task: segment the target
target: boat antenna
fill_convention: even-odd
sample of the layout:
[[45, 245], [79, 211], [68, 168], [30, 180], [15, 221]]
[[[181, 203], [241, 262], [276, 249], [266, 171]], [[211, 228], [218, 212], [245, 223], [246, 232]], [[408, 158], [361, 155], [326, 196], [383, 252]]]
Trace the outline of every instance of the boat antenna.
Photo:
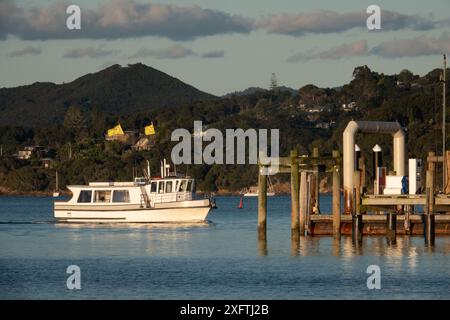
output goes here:
[[147, 170], [148, 180], [151, 180], [150, 164], [149, 160], [146, 160], [147, 164]]

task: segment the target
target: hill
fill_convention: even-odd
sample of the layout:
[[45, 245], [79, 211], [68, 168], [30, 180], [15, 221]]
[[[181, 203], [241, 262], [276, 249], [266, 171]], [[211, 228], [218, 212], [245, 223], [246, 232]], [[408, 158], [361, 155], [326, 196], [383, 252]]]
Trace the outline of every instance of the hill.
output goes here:
[[[142, 111], [121, 110], [121, 116], [106, 116], [96, 109], [84, 110], [73, 108], [65, 116], [64, 125], [56, 123], [50, 126], [29, 128], [0, 125], [0, 141], [3, 157], [0, 156], [0, 186], [9, 190], [24, 192], [49, 191], [54, 189], [54, 171], [42, 167], [38, 152], [28, 160], [18, 159], [13, 155], [26, 146], [44, 146], [48, 151], [45, 156], [54, 159], [53, 168], [58, 169], [61, 187], [70, 184], [84, 184], [90, 181], [126, 181], [132, 179], [132, 174], [147, 166], [149, 159], [152, 172], [158, 172], [161, 158], [170, 159], [173, 146], [177, 142], [171, 141], [171, 133], [178, 128], [185, 128], [192, 132], [194, 120], [200, 120], [207, 128], [216, 128], [223, 132], [229, 128], [280, 129], [279, 147], [280, 155], [289, 155], [290, 150], [297, 149], [300, 154], [310, 153], [313, 146], [319, 147], [321, 154], [330, 154], [332, 150], [342, 150], [342, 132], [350, 120], [398, 121], [407, 131], [407, 157], [426, 159], [428, 151], [440, 152], [442, 145], [441, 133], [442, 109], [442, 85], [439, 81], [441, 70], [436, 69], [423, 76], [416, 75], [407, 70], [389, 75], [370, 70], [366, 65], [354, 69], [352, 81], [337, 88], [321, 88], [310, 84], [299, 88], [296, 94], [283, 90], [257, 90], [246, 95], [236, 95], [226, 98], [214, 98], [207, 94], [209, 100], [193, 102], [181, 105], [176, 108], [146, 109]], [[178, 167], [179, 172], [186, 172], [197, 179], [199, 189], [206, 191], [222, 190], [237, 191], [257, 183], [257, 167], [253, 165], [184, 165]], [[105, 141], [104, 132], [119, 121], [125, 130], [141, 130], [152, 121], [156, 127], [155, 144], [149, 151], [137, 151], [122, 143]], [[376, 143], [382, 147], [384, 165], [392, 169], [392, 139], [387, 135], [369, 135], [358, 135], [357, 141], [366, 160], [372, 158], [371, 150]], [[54, 84], [42, 83], [35, 85], [45, 97], [47, 90], [54, 90]], [[289, 183], [289, 175], [279, 175], [272, 180], [276, 184]], [[372, 178], [372, 161], [366, 161], [369, 182]], [[25, 122], [34, 120], [31, 116], [24, 114]], [[447, 90], [447, 101], [450, 101], [450, 90]], [[78, 85], [84, 83], [80, 77]], [[60, 100], [68, 99], [61, 95]], [[447, 140], [450, 135], [447, 129]], [[438, 168], [438, 182], [440, 173]]]
[[39, 127], [62, 122], [67, 111], [70, 106], [78, 106], [84, 111], [88, 111], [94, 108], [107, 115], [123, 115], [165, 107], [176, 107], [197, 101], [205, 101], [214, 99], [217, 97], [201, 91], [179, 80], [151, 67], [139, 63], [124, 67], [114, 65], [98, 72], [85, 75], [69, 83], [59, 84], [39, 82], [29, 85], [12, 88], [0, 88], [0, 125], [24, 126]]
[[[221, 97], [223, 98], [227, 98], [245, 96], [252, 95], [256, 93], [262, 93], [267, 92], [270, 90], [259, 87], [250, 87], [246, 89], [245, 90], [232, 92], [226, 94]], [[277, 90], [281, 92], [288, 92], [294, 96], [298, 94], [298, 91], [292, 88], [284, 86], [279, 86], [278, 85]]]

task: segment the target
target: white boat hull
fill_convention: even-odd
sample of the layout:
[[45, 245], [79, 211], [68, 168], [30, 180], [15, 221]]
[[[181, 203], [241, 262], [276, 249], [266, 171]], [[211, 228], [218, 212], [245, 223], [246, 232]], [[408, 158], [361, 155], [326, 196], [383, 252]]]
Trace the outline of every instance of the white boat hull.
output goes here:
[[[258, 197], [258, 193], [246, 193], [242, 196], [247, 197]], [[273, 192], [269, 192], [268, 191], [267, 196], [275, 196], [275, 193]]]
[[84, 208], [81, 206], [69, 206], [62, 203], [55, 203], [54, 217], [60, 222], [85, 223], [165, 223], [192, 222], [205, 222], [211, 208], [209, 200], [198, 200], [182, 202], [176, 202], [177, 206], [170, 206], [170, 202], [166, 206], [161, 205], [154, 208], [131, 208], [134, 206], [129, 206], [129, 208], [125, 208], [117, 206], [117, 210], [112, 206], [105, 206], [96, 208], [96, 206], [87, 206]]

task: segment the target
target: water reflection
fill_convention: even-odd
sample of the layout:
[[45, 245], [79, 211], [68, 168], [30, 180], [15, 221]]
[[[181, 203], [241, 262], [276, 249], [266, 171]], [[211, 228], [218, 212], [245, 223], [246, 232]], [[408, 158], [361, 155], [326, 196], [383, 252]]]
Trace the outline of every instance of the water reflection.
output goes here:
[[258, 254], [261, 256], [267, 256], [268, 254], [267, 244], [267, 240], [265, 238], [263, 239], [259, 239], [258, 242]]
[[54, 225], [55, 229], [64, 229], [64, 240], [53, 247], [55, 254], [61, 250], [61, 243], [64, 243], [65, 248], [65, 252], [73, 256], [94, 256], [101, 252], [105, 255], [110, 257], [127, 255], [140, 256], [161, 255], [180, 256], [184, 255], [186, 251], [190, 250], [193, 238], [201, 238], [203, 233], [199, 231], [208, 229], [215, 226], [213, 223], [204, 222], [206, 223], [163, 223], [141, 224], [137, 223], [123, 224], [111, 224], [81, 223], [77, 224], [71, 223], [58, 223]]
[[316, 237], [311, 237], [302, 236], [300, 239], [299, 253], [301, 256], [314, 255], [319, 255], [321, 250], [320, 249], [320, 244], [321, 238], [320, 236]]
[[58, 228], [72, 228], [76, 229], [91, 228], [102, 228], [125, 229], [178, 229], [201, 228], [216, 226], [213, 222], [206, 221], [208, 222], [199, 222], [191, 223], [187, 222], [179, 223], [119, 223], [121, 224], [113, 223], [57, 223], [53, 224]]
[[296, 237], [291, 237], [291, 256], [297, 256], [299, 255], [300, 241], [300, 237], [298, 236], [294, 236]]
[[[394, 241], [393, 237], [377, 236], [364, 237], [361, 242], [354, 243], [351, 236], [344, 236], [339, 239], [335, 239], [331, 237], [313, 236], [315, 237], [302, 237], [298, 240], [291, 239], [290, 256], [326, 256], [331, 255], [335, 257], [339, 257], [343, 263], [342, 267], [351, 269], [356, 257], [368, 256], [369, 257], [380, 257], [392, 270], [401, 271], [407, 269], [414, 273], [417, 268], [421, 255], [439, 252], [441, 254], [448, 255], [450, 252], [450, 246], [447, 241], [442, 241], [443, 246], [429, 247], [423, 245], [422, 237], [397, 236]], [[267, 248], [267, 243], [264, 241], [264, 255], [268, 255]], [[259, 249], [261, 252], [261, 245]]]
[[341, 237], [337, 238], [334, 238], [333, 241], [332, 249], [333, 253], [334, 254], [332, 255], [337, 257], [341, 255]]

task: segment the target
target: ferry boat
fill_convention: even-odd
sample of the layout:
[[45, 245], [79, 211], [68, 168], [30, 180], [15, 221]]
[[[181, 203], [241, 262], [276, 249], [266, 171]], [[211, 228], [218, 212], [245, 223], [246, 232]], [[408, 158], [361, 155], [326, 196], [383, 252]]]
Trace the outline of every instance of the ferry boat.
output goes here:
[[161, 176], [154, 178], [136, 178], [131, 182], [92, 182], [87, 185], [72, 185], [67, 187], [72, 193], [71, 199], [65, 202], [61, 201], [54, 201], [54, 216], [57, 221], [78, 223], [82, 222], [101, 223], [119, 222], [126, 223], [155, 223], [204, 222], [211, 209], [211, 199], [195, 199], [195, 180], [188, 177], [180, 177], [169, 172], [169, 167], [164, 160], [161, 170]]

